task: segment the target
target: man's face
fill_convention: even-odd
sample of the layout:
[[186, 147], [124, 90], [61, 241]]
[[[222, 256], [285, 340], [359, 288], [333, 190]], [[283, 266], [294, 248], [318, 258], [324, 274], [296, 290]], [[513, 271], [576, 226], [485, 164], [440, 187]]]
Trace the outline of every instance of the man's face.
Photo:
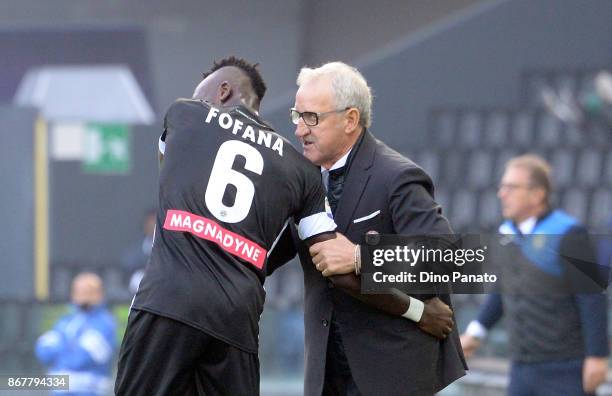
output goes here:
[[517, 166], [511, 166], [506, 169], [501, 181], [498, 192], [498, 197], [500, 200], [503, 217], [516, 222], [520, 222], [530, 217], [538, 214], [537, 211], [543, 199], [543, 193], [542, 189], [533, 187], [531, 183], [530, 173], [526, 168]]
[[[295, 133], [303, 147], [303, 155], [313, 163], [329, 169], [336, 161], [340, 159], [349, 145], [348, 137], [345, 131], [344, 112], [335, 112], [319, 117], [319, 123], [315, 126], [307, 126], [301, 118], [296, 128]], [[322, 113], [338, 110], [336, 106], [331, 85], [331, 81], [327, 78], [323, 77], [308, 81], [300, 86], [296, 94], [295, 109], [300, 112], [308, 111]]]
[[93, 276], [80, 276], [75, 279], [72, 284], [71, 297], [72, 302], [76, 305], [95, 305], [100, 303], [103, 298], [103, 293], [100, 279]]

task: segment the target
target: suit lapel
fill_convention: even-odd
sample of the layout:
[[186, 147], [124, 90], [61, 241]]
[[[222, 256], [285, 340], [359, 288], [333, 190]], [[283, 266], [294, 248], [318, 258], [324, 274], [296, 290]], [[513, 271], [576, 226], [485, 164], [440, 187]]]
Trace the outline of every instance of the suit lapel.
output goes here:
[[356, 151], [349, 167], [345, 182], [343, 191], [334, 218], [340, 232], [345, 234], [358, 204], [361, 199], [371, 175], [369, 171], [373, 163], [376, 147], [376, 142], [374, 137], [366, 130], [362, 139], [355, 147]]

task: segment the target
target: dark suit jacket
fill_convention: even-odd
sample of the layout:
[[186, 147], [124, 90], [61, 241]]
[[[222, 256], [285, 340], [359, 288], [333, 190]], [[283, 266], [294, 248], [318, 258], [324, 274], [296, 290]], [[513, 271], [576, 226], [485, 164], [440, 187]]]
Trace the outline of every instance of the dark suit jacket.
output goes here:
[[[465, 374], [466, 366], [456, 328], [444, 342], [421, 331], [415, 323], [402, 317], [387, 314], [369, 307], [333, 286], [313, 267], [306, 245], [293, 234], [304, 272], [305, 292], [305, 395], [321, 395], [324, 379], [327, 343], [332, 312], [334, 310], [353, 377], [363, 395], [431, 395]], [[410, 160], [390, 148], [366, 131], [360, 143], [354, 147], [355, 152], [345, 180], [344, 189], [335, 214], [338, 231], [355, 243], [360, 243], [364, 234], [372, 230], [385, 234], [399, 234], [424, 233], [451, 234], [451, 228], [433, 199], [433, 186], [430, 177]], [[287, 254], [286, 245], [273, 254], [269, 264], [271, 268]], [[381, 213], [367, 220], [356, 223], [352, 221], [367, 216], [377, 211]], [[450, 297], [444, 294], [441, 299], [450, 305]]]

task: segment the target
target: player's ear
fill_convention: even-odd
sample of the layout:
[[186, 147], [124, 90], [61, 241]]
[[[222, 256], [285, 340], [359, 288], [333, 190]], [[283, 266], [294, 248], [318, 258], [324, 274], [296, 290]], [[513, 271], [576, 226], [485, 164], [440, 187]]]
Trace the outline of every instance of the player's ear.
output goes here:
[[217, 96], [219, 103], [223, 104], [229, 100], [231, 98], [232, 94], [232, 88], [228, 81], [223, 81], [219, 86], [217, 92]]

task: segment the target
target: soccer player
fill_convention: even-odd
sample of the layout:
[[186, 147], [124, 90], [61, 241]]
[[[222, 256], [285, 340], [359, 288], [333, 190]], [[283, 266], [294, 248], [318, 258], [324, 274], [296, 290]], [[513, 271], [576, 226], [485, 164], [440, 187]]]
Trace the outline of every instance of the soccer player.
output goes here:
[[115, 391], [117, 395], [259, 395], [258, 324], [265, 297], [263, 286], [266, 272], [266, 259], [281, 232], [291, 219], [296, 222], [301, 238], [311, 244], [334, 236], [335, 223], [325, 209], [325, 193], [319, 170], [315, 167], [259, 117], [258, 108], [267, 87], [255, 66], [244, 60], [230, 57], [215, 63], [194, 92], [193, 99], [178, 99], [166, 113], [163, 133], [160, 142], [159, 208], [152, 254], [144, 277], [134, 300], [121, 350]]

